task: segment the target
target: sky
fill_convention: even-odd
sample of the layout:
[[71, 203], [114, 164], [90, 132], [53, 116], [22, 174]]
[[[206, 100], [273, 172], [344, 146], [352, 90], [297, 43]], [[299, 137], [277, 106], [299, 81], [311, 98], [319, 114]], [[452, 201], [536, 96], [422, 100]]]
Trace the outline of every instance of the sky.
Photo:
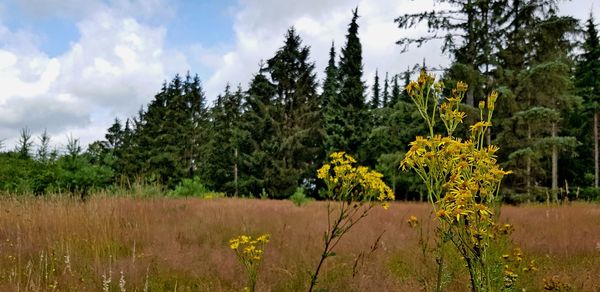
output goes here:
[[[305, 44], [311, 48], [311, 59], [316, 65], [317, 75], [320, 80], [328, 60], [328, 53], [333, 41], [338, 52], [345, 42], [345, 35], [355, 7], [359, 8], [359, 36], [363, 46], [364, 80], [369, 86], [377, 70], [381, 75], [399, 73], [424, 60], [432, 67], [441, 67], [449, 64], [449, 57], [442, 55], [440, 43], [433, 43], [402, 53], [395, 41], [403, 37], [419, 36], [427, 32], [425, 27], [407, 30], [399, 30], [392, 20], [402, 14], [440, 8], [431, 0], [311, 0], [295, 1], [271, 0], [0, 0], [0, 140], [4, 139], [4, 149], [13, 149], [22, 128], [28, 128], [35, 138], [46, 130], [57, 148], [63, 148], [69, 136], [78, 138], [83, 145], [102, 139], [107, 129], [117, 117], [122, 120], [135, 115], [140, 108], [150, 102], [165, 80], [170, 80], [177, 74], [198, 74], [210, 104], [228, 83], [245, 88], [262, 61], [270, 58], [282, 44], [286, 30], [293, 25]], [[596, 19], [600, 18], [600, 2], [593, 6], [595, 0], [575, 0], [560, 3], [560, 14], [587, 19], [591, 10]]]

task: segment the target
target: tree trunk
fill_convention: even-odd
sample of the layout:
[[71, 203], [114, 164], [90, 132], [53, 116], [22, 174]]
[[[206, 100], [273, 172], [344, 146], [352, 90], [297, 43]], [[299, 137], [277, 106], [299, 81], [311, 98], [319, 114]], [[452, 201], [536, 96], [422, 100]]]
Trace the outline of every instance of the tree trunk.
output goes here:
[[[532, 157], [528, 156], [526, 158], [526, 184], [527, 192], [531, 191], [530, 190], [531, 184], [531, 158]], [[529, 144], [531, 141], [532, 134], [531, 133], [531, 127], [528, 123], [527, 128], [527, 140]]]
[[234, 177], [235, 193], [235, 197], [238, 197], [238, 163], [237, 165], [238, 157], [238, 150], [236, 147], [234, 150], [235, 163], [234, 161]]
[[[552, 192], [555, 200], [557, 200], [558, 186], [558, 149], [557, 145], [552, 145]], [[553, 122], [551, 127], [552, 135], [553, 138], [557, 136], [557, 129], [556, 123]]]
[[594, 152], [594, 168], [595, 172], [594, 179], [594, 186], [597, 188], [599, 185], [599, 158], [598, 131], [598, 113], [595, 109], [594, 112], [594, 122], [593, 126]]

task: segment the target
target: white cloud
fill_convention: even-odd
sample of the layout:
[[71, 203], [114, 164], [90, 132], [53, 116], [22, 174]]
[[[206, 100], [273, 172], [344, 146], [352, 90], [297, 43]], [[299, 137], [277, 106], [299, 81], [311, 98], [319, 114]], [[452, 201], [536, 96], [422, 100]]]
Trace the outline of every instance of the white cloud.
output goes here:
[[232, 49], [222, 52], [219, 58], [212, 54], [211, 65], [215, 72], [207, 81], [205, 88], [210, 99], [214, 98], [223, 88], [228, 81], [234, 84], [241, 83], [245, 88], [257, 69], [260, 60], [271, 58], [278, 47], [282, 47], [285, 31], [293, 25], [305, 44], [311, 47], [311, 59], [317, 64], [316, 68], [319, 78], [323, 78], [323, 72], [328, 60], [328, 55], [331, 42], [335, 41], [336, 51], [339, 57], [340, 49], [345, 43], [345, 35], [355, 7], [359, 7], [359, 34], [363, 47], [364, 81], [370, 84], [377, 68], [381, 72], [398, 73], [426, 58], [428, 63], [434, 66], [447, 65], [448, 60], [439, 54], [439, 44], [431, 44], [401, 55], [401, 48], [394, 43], [402, 37], [422, 34], [426, 28], [405, 31], [399, 30], [393, 20], [400, 15], [432, 8], [432, 1], [384, 0], [376, 1], [368, 0], [358, 1], [312, 0], [307, 1], [245, 0], [240, 2], [239, 10], [236, 15], [234, 27], [236, 42]]
[[[217, 54], [211, 52], [209, 65], [214, 71], [213, 75], [207, 80], [205, 88], [209, 98], [213, 98], [220, 92], [228, 81], [234, 84], [241, 83], [245, 88], [257, 69], [259, 61], [272, 57], [277, 48], [282, 47], [285, 30], [293, 25], [307, 46], [311, 47], [312, 60], [316, 62], [318, 77], [322, 80], [324, 68], [327, 64], [329, 48], [334, 40], [339, 58], [340, 48], [344, 45], [347, 26], [351, 19], [351, 12], [355, 7], [359, 7], [359, 35], [363, 48], [364, 80], [370, 86], [377, 68], [383, 78], [386, 72], [396, 74], [425, 61], [429, 67], [440, 68], [450, 63], [450, 57], [441, 54], [442, 41], [434, 41], [419, 48], [412, 46], [408, 53], [401, 53], [402, 48], [394, 43], [404, 37], [418, 37], [428, 32], [425, 25], [407, 30], [400, 30], [393, 21], [397, 17], [404, 14], [444, 8], [448, 8], [447, 3], [437, 3], [432, 0], [368, 0], [346, 1], [324, 0], [288, 1], [270, 0], [240, 0], [236, 10], [234, 28], [236, 40], [234, 47]], [[584, 19], [588, 16], [593, 0], [576, 0], [569, 2], [561, 2], [559, 11]], [[594, 9], [596, 17], [600, 19], [600, 5], [596, 5]]]
[[0, 83], [4, 85], [0, 93], [0, 138], [8, 138], [5, 144], [10, 148], [16, 139], [20, 128], [27, 127], [36, 135], [45, 129], [56, 138], [52, 140], [58, 144], [64, 144], [70, 132], [85, 144], [103, 137], [106, 129], [117, 115], [122, 118], [135, 114], [141, 105], [147, 104], [160, 87], [162, 80], [170, 79], [175, 73], [189, 70], [185, 55], [181, 52], [167, 48], [165, 41], [166, 31], [164, 27], [146, 25], [114, 8], [107, 8], [93, 12], [77, 22], [79, 37], [64, 54], [51, 58], [38, 50], [37, 36], [31, 33], [13, 32], [0, 24]]
[[[214, 99], [223, 89], [227, 82], [245, 87], [259, 67], [260, 61], [272, 57], [277, 48], [283, 45], [284, 34], [290, 26], [294, 26], [306, 45], [311, 46], [311, 60], [315, 62], [318, 77], [322, 79], [331, 42], [335, 41], [338, 56], [343, 45], [352, 9], [359, 7], [359, 34], [363, 47], [364, 81], [370, 84], [377, 68], [382, 79], [386, 71], [394, 74], [426, 59], [428, 64], [435, 67], [449, 64], [449, 58], [441, 55], [439, 42], [403, 54], [395, 42], [402, 37], [422, 35], [426, 28], [399, 30], [392, 20], [402, 14], [433, 9], [433, 0], [361, 0], [349, 1], [327, 0], [286, 1], [274, 0], [241, 0], [232, 8], [234, 39], [233, 44], [201, 45], [202, 40], [181, 50], [172, 49], [165, 43], [168, 30], [163, 26], [157, 25], [174, 16], [176, 4], [163, 0], [20, 0], [16, 2], [29, 17], [43, 18], [62, 17], [76, 22], [79, 36], [62, 55], [50, 57], [39, 49], [41, 37], [26, 29], [9, 30], [0, 23], [0, 84], [4, 85], [0, 93], [0, 138], [11, 138], [6, 144], [11, 147], [21, 127], [28, 126], [36, 135], [46, 127], [58, 143], [64, 143], [69, 132], [86, 143], [102, 137], [115, 116], [124, 117], [134, 114], [140, 107], [148, 102], [160, 87], [161, 81], [188, 70], [209, 69], [212, 73], [203, 81], [208, 99]], [[586, 20], [593, 0], [577, 0], [561, 4], [561, 10]], [[596, 18], [600, 18], [599, 4], [594, 9]], [[0, 3], [0, 15], [8, 13]]]

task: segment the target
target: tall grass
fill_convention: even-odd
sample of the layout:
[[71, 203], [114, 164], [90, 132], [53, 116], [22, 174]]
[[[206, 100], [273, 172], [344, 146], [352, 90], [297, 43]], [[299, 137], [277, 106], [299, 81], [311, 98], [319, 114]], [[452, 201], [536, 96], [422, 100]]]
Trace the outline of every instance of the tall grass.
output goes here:
[[[140, 198], [92, 196], [87, 202], [57, 196], [53, 198], [7, 197], [0, 199], [0, 291], [102, 291], [105, 285], [112, 291], [230, 291], [245, 286], [245, 276], [229, 247], [228, 240], [241, 233], [250, 234], [271, 233], [271, 241], [264, 257], [258, 288], [274, 291], [295, 291], [308, 289], [308, 272], [313, 269], [322, 249], [322, 232], [326, 227], [325, 202], [315, 202], [298, 209], [289, 201], [234, 199], [205, 200], [194, 198]], [[419, 257], [418, 239], [405, 221], [410, 213], [424, 219], [430, 215], [430, 207], [424, 204], [408, 203], [393, 203], [387, 211], [376, 209], [349, 233], [337, 249], [337, 255], [324, 265], [319, 287], [340, 291], [414, 291], [422, 288], [425, 281], [435, 277], [435, 272], [427, 269], [428, 262]], [[575, 290], [594, 291], [600, 288], [600, 210], [596, 205], [574, 204], [566, 206], [548, 208], [543, 206], [507, 207], [502, 208], [502, 221], [513, 224], [516, 230], [513, 237], [524, 253], [533, 256], [538, 263], [539, 270], [524, 282], [529, 291], [537, 291], [543, 288], [543, 279], [557, 279], [572, 286]], [[450, 292], [467, 290], [464, 268], [458, 263], [447, 263], [451, 277], [446, 279]], [[378, 242], [372, 241], [381, 235], [381, 230], [386, 230]]]

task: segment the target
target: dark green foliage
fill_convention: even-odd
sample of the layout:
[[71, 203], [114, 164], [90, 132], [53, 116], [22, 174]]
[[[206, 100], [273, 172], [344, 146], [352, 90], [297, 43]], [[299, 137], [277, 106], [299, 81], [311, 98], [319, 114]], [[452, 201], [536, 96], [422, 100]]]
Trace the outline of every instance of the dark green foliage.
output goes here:
[[212, 192], [207, 189], [201, 181], [199, 177], [195, 177], [192, 179], [187, 178], [182, 180], [175, 188], [175, 189], [169, 192], [169, 196], [184, 197], [203, 197]]
[[386, 72], [386, 73], [383, 90], [382, 101], [382, 107], [388, 107], [389, 105], [390, 98], [389, 89], [389, 85], [388, 72]]
[[[83, 197], [92, 190], [112, 185], [110, 189], [135, 191], [140, 185], [154, 186], [155, 190], [176, 189], [171, 194], [186, 196], [213, 190], [234, 196], [262, 196], [273, 198], [290, 198], [301, 203], [308, 197], [316, 197], [322, 185], [315, 179], [315, 171], [329, 153], [342, 150], [353, 154], [361, 163], [381, 171], [399, 199], [418, 199], [420, 190], [415, 175], [399, 171], [399, 162], [416, 135], [427, 135], [410, 98], [403, 89], [410, 79], [411, 71], [387, 74], [382, 81], [377, 70], [368, 94], [363, 79], [362, 47], [359, 37], [358, 13], [355, 9], [338, 59], [332, 42], [320, 96], [309, 49], [292, 28], [286, 33], [284, 43], [253, 77], [247, 89], [226, 87], [208, 109], [199, 78], [188, 74], [166, 81], [156, 95], [133, 117], [115, 121], [107, 130], [104, 140], [91, 143], [84, 152], [76, 139], [71, 138], [62, 155], [52, 146], [50, 136], [45, 132], [35, 139], [26, 127], [22, 130], [16, 146], [10, 152], [0, 152], [0, 192], [22, 194], [67, 193]], [[542, 200], [568, 190], [570, 199], [594, 200], [598, 191], [589, 187], [597, 184], [600, 171], [593, 166], [598, 163], [597, 138], [591, 134], [598, 129], [598, 111], [600, 107], [600, 40], [592, 17], [586, 22], [582, 48], [574, 50], [573, 36], [577, 31], [575, 19], [558, 16], [556, 1], [500, 0], [435, 0], [450, 8], [400, 16], [395, 22], [402, 28], [411, 28], [422, 22], [427, 22], [430, 35], [399, 40], [400, 45], [420, 44], [435, 39], [443, 40], [443, 51], [452, 59], [451, 66], [442, 69], [446, 96], [459, 79], [470, 84], [463, 109], [467, 114], [465, 125], [459, 126], [457, 135], [467, 134], [469, 125], [478, 117], [477, 103], [494, 89], [500, 93], [488, 142], [499, 145], [498, 162], [514, 172], [504, 180], [507, 200], [514, 202]], [[0, 150], [8, 148], [0, 139]]]
[[375, 109], [379, 108], [381, 104], [380, 97], [380, 89], [378, 71], [376, 70], [373, 87], [372, 90], [373, 90], [371, 102], [371, 109]]
[[355, 155], [359, 153], [359, 150], [364, 151], [362, 145], [367, 137], [370, 126], [365, 98], [365, 86], [362, 80], [362, 47], [358, 35], [358, 10], [353, 10], [353, 16], [346, 37], [346, 45], [342, 50], [338, 68], [339, 94], [332, 100], [328, 104], [329, 109], [325, 110], [326, 115], [328, 150], [329, 152], [343, 150]]
[[324, 99], [316, 94], [316, 83], [313, 63], [309, 62], [309, 48], [302, 45], [300, 38], [292, 27], [287, 33], [284, 45], [276, 52], [275, 56], [267, 61], [267, 66], [261, 70], [251, 83], [245, 107], [243, 129], [249, 139], [249, 146], [243, 156], [244, 164], [243, 179], [249, 193], [256, 194], [263, 188], [274, 197], [290, 197], [297, 185], [311, 185], [314, 181], [316, 168], [324, 156], [323, 149], [323, 131], [321, 127], [321, 118], [320, 107]]
[[243, 145], [243, 140], [241, 126], [242, 102], [243, 94], [241, 88], [238, 88], [236, 92], [231, 92], [229, 85], [227, 85], [223, 94], [218, 96], [216, 101], [209, 113], [210, 119], [208, 130], [208, 141], [206, 144], [206, 159], [205, 166], [201, 174], [203, 179], [211, 189], [220, 191], [237, 196], [239, 193], [239, 181], [240, 149]]
[[20, 158], [29, 159], [27, 158], [32, 158], [32, 150], [34, 142], [30, 131], [28, 128], [23, 128], [20, 133], [20, 136], [15, 149], [15, 152], [17, 152]]
[[[570, 115], [569, 124], [570, 134], [576, 137], [581, 143], [576, 150], [579, 155], [578, 159], [569, 161], [569, 167], [574, 170], [570, 174], [579, 184], [585, 186], [592, 185], [598, 188], [600, 172], [599, 165], [598, 135], [600, 102], [600, 42], [597, 29], [591, 14], [585, 25], [584, 42], [582, 47], [583, 51], [578, 60], [575, 72], [575, 82], [577, 94], [583, 98], [583, 102], [581, 107], [574, 109], [577, 114]], [[593, 174], [594, 178], [590, 184], [581, 180], [585, 171], [587, 171], [589, 165], [593, 165]]]
[[390, 102], [390, 107], [392, 107], [393, 108], [400, 99], [402, 90], [400, 88], [398, 81], [398, 75], [394, 75], [393, 80], [392, 90]]
[[207, 133], [208, 114], [199, 78], [188, 75], [183, 80], [178, 75], [168, 84], [164, 83], [162, 88], [148, 106], [146, 111], [140, 110], [138, 117], [134, 121], [135, 126], [132, 130], [129, 120], [122, 131], [117, 120], [109, 130], [106, 143], [118, 160], [117, 168], [121, 175], [134, 176], [141, 176], [151, 181], [155, 180], [173, 188], [182, 178], [191, 178], [203, 168], [202, 162], [206, 161], [203, 151]]
[[[16, 194], [29, 194], [42, 195], [46, 193], [67, 193], [84, 198], [92, 189], [104, 188], [110, 184], [113, 173], [112, 169], [105, 165], [92, 164], [93, 155], [90, 151], [83, 153], [77, 139], [69, 138], [65, 155], [59, 156], [56, 151], [47, 151], [49, 136], [45, 132], [41, 137], [42, 143], [38, 149], [38, 153], [48, 152], [48, 155], [39, 155], [35, 158], [23, 156], [22, 152], [17, 151], [4, 153], [0, 153], [0, 192]], [[90, 145], [90, 149], [94, 149], [95, 145]]]

